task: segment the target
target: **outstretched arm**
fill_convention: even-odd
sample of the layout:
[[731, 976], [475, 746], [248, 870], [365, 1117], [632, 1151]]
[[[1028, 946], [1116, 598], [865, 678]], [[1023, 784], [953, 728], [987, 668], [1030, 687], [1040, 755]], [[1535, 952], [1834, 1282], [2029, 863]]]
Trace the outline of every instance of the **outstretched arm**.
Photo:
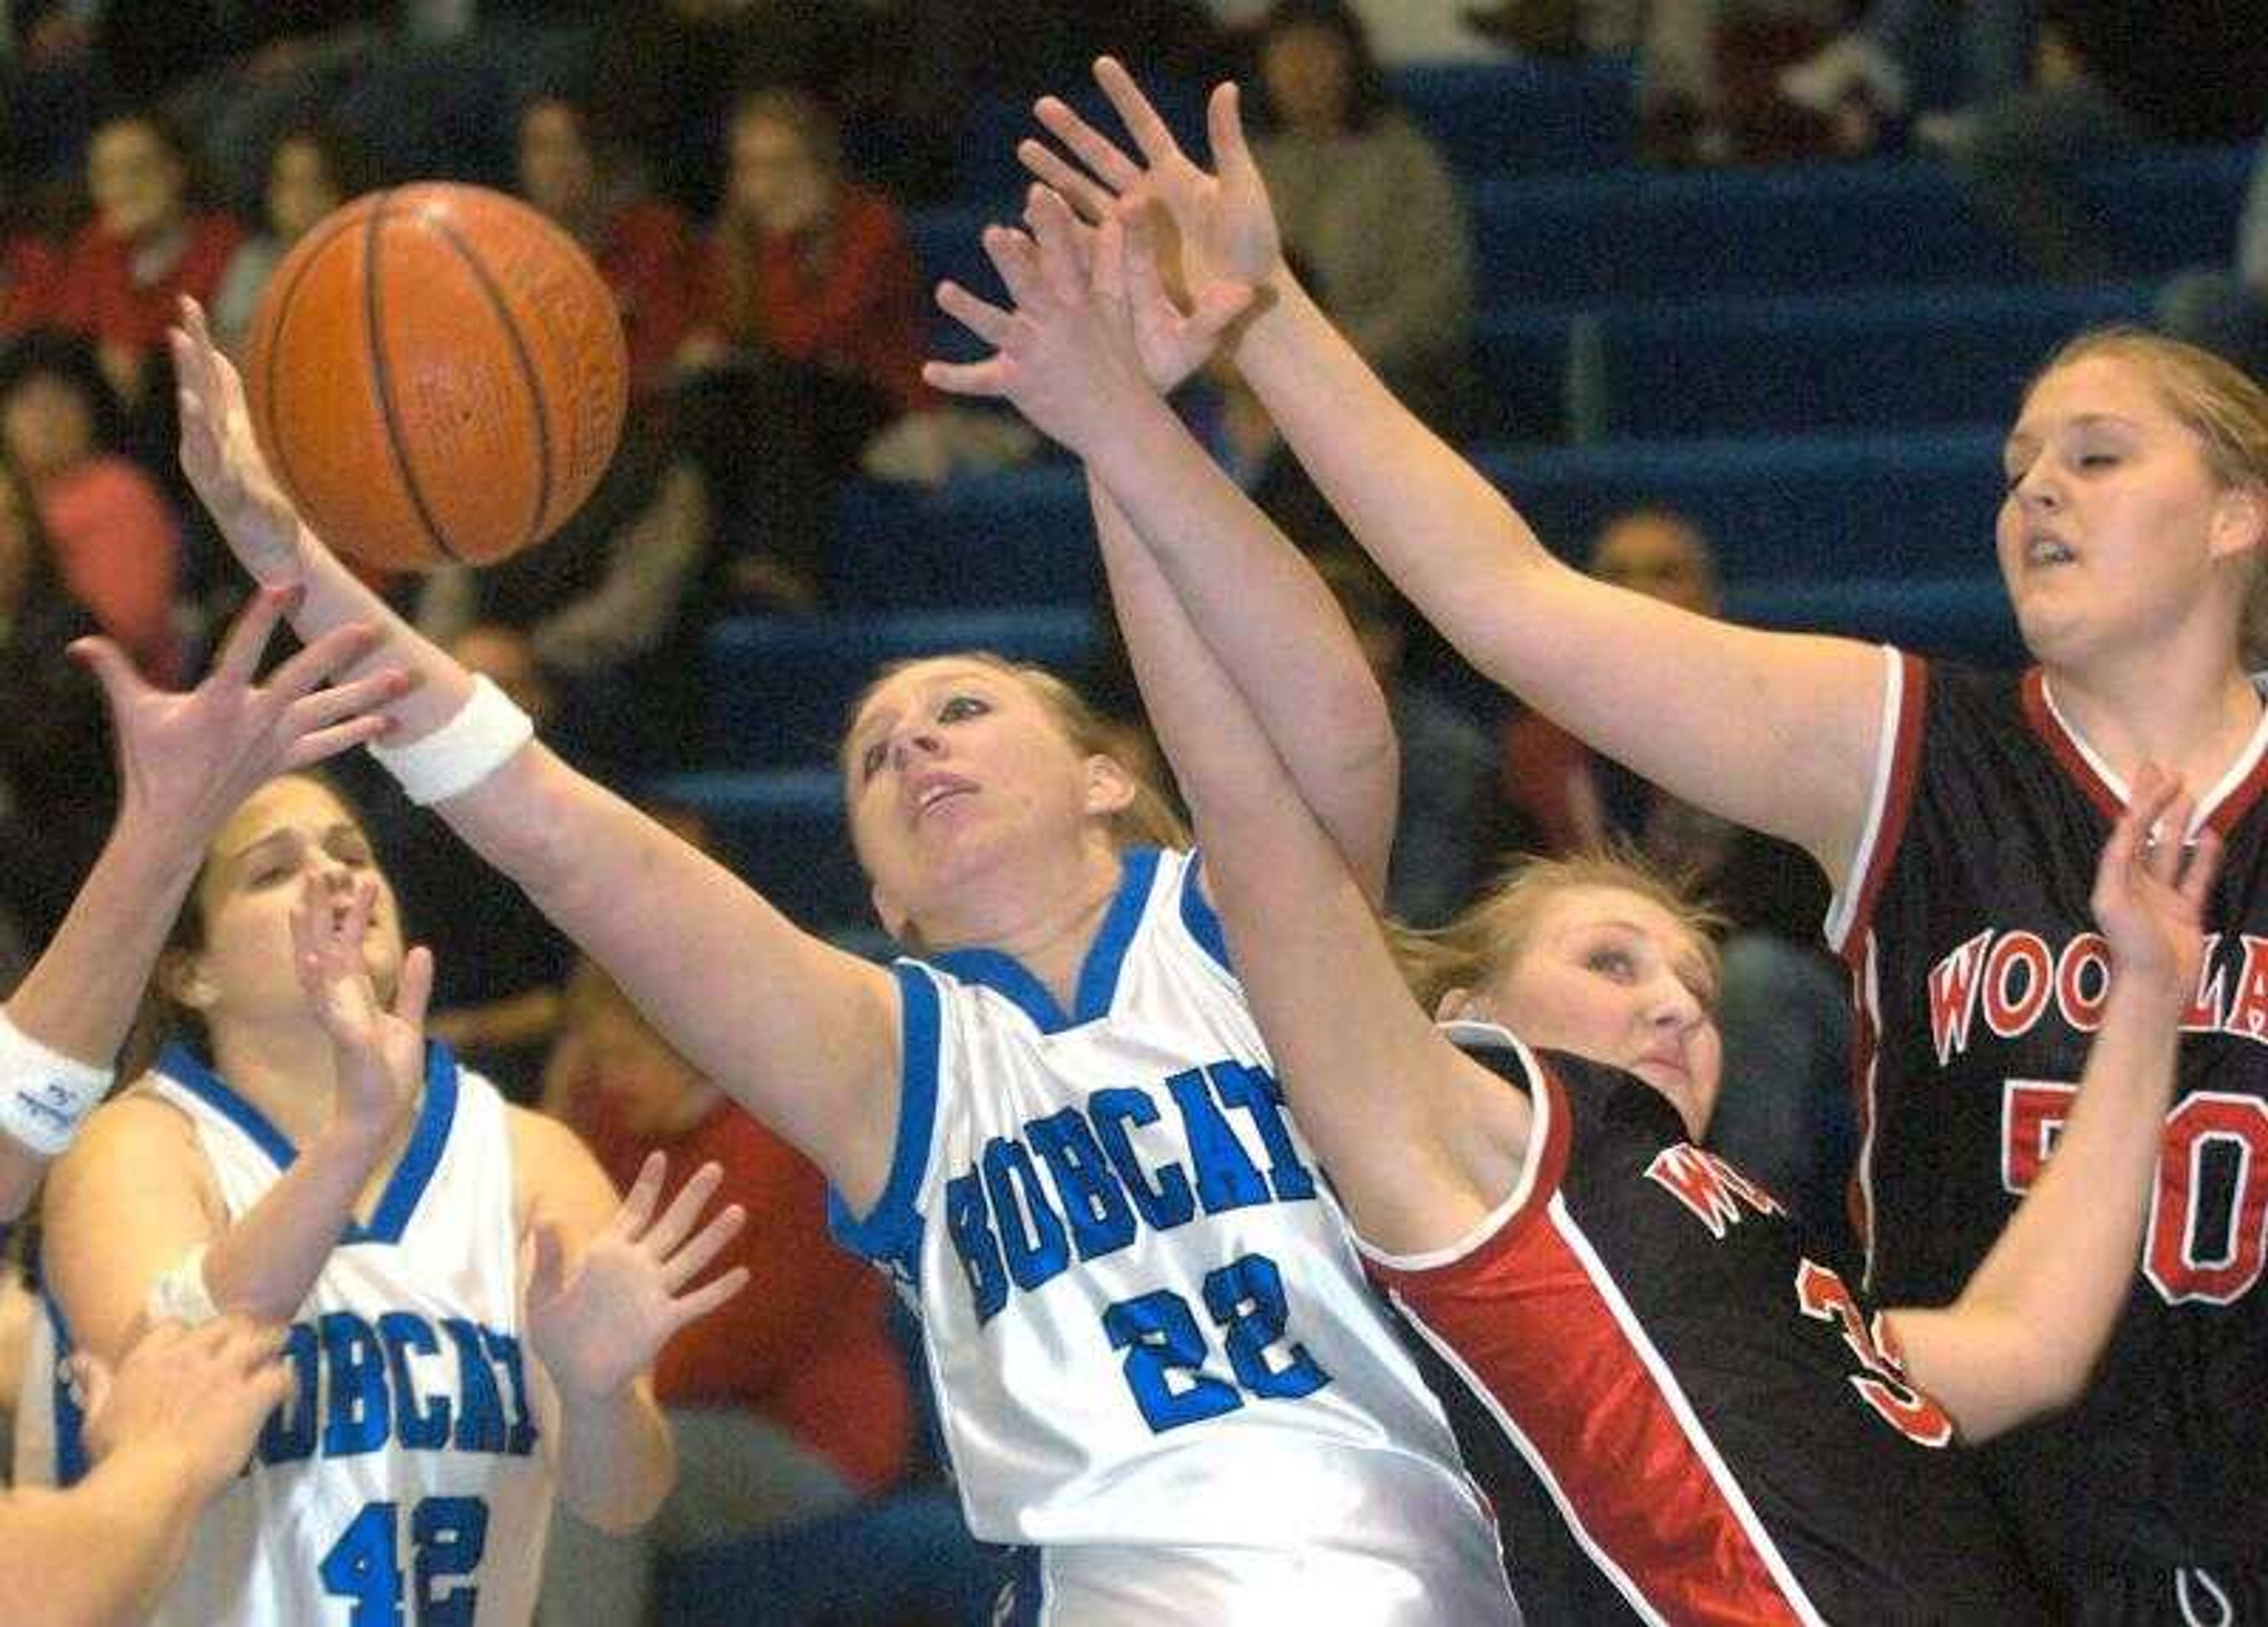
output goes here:
[[[887, 974], [799, 930], [729, 872], [607, 790], [571, 769], [537, 741], [528, 744], [476, 784], [436, 804], [436, 811], [483, 858], [517, 882], [552, 921], [609, 971], [682, 1053], [740, 1102], [809, 1155], [856, 1206], [880, 1196], [894, 1143], [899, 1027], [896, 985]], [[254, 438], [237, 372], [212, 346], [193, 302], [172, 339], [180, 386], [183, 467], [239, 561], [259, 582], [302, 589], [293, 624], [311, 638], [347, 622], [369, 622], [381, 632], [373, 657], [411, 673], [417, 685], [392, 707], [392, 745], [413, 744], [459, 716], [473, 692], [470, 674], [388, 610], [303, 523], [274, 482]]]
[[[1344, 844], [1310, 808], [1263, 718], [1301, 702], [1322, 659], [1304, 644], [1287, 644], [1241, 684], [1184, 607], [1160, 548], [1153, 552], [1096, 492], [1103, 561], [1134, 668], [1154, 725], [1196, 817], [1211, 893], [1228, 932], [1241, 981], [1298, 1116], [1361, 1230], [1389, 1248], [1424, 1247], [1461, 1234], [1510, 1184], [1524, 1139], [1525, 1117], [1512, 1093], [1478, 1082], [1479, 1070], [1440, 1038], [1406, 991], [1373, 914], [1374, 888], [1359, 880]], [[1036, 406], [1044, 429], [1064, 411], [1094, 410], [1093, 386], [1057, 367], [1074, 335], [1123, 358], [1134, 343], [1122, 272], [1127, 245], [1115, 218], [1101, 226], [1082, 283], [1062, 217], [1042, 203], [1035, 212], [1038, 243], [995, 246], [1020, 304], [1017, 313], [979, 313], [1003, 390]], [[1328, 593], [1289, 550], [1269, 563], [1305, 600]], [[1334, 604], [1315, 636], [1352, 643]], [[1185, 565], [1204, 592], [1218, 589], [1194, 553]]]
[[1971, 1444], [2078, 1397], [2131, 1292], [2172, 1088], [2181, 1015], [2198, 980], [2203, 952], [2200, 913], [2218, 858], [2218, 837], [2203, 829], [2184, 866], [2182, 838], [2194, 806], [2173, 778], [2146, 764], [2099, 865], [2093, 907], [2110, 946], [2114, 973], [2073, 1112], [2046, 1167], [1955, 1303], [1942, 1310], [1896, 1309], [1888, 1314], [1912, 1377], [1944, 1405]]
[[70, 1138], [77, 1120], [48, 1093], [59, 1071], [90, 1083], [113, 1065], [158, 954], [216, 830], [243, 797], [269, 776], [314, 762], [373, 738], [386, 724], [380, 706], [401, 689], [401, 675], [365, 661], [362, 678], [335, 688], [319, 688], [327, 676], [364, 659], [376, 637], [370, 629], [345, 624], [285, 662], [265, 686], [254, 682], [258, 662], [284, 611], [284, 594], [262, 593], [232, 627], [212, 674], [193, 691], [179, 695], [151, 688], [114, 644], [95, 637], [73, 645], [73, 654], [95, 672], [110, 710], [121, 765], [120, 808], [107, 843], [52, 941], [6, 1004], [5, 1019], [32, 1045], [1, 1049], [11, 1134], [0, 1135], [0, 1218], [19, 1213], [49, 1158]]
[[[1185, 316], [1163, 290], [1146, 220], [1115, 215], [1086, 233], [1055, 193], [1035, 187], [1027, 212], [1033, 236], [992, 227], [984, 244], [1015, 303], [1005, 312], [948, 283], [939, 289], [940, 306], [997, 350], [992, 358], [969, 364], [930, 364], [926, 376], [947, 391], [1009, 398], [1039, 427], [1085, 458], [1105, 555], [1136, 535], [1172, 583], [1174, 617], [1186, 617], [1227, 677], [1248, 696], [1301, 795], [1333, 836], [1369, 895], [1382, 896], [1393, 831], [1398, 762], [1387, 705], [1337, 604], [1294, 547], [1212, 461], [1160, 394], [1178, 383], [1244, 306], [1241, 293], [1225, 290]], [[1160, 685], [1177, 681], [1167, 667], [1152, 674]]]
[[1256, 313], [1237, 340], [1236, 360], [1291, 447], [1357, 536], [1413, 603], [1481, 672], [1590, 743], [1688, 801], [1808, 847], [1838, 883], [1850, 867], [1869, 801], [1885, 667], [1878, 654], [1845, 641], [1760, 633], [1700, 617], [1589, 578], [1557, 560], [1482, 475], [1404, 409], [1319, 309], [1286, 268], [1264, 189], [1242, 135], [1234, 86], [1221, 85], [1210, 104], [1209, 132], [1217, 173], [1206, 173], [1186, 155], [1124, 70], [1106, 57], [1095, 75], [1134, 137], [1138, 162], [1053, 98], [1039, 104], [1040, 118], [1085, 169], [1035, 141], [1019, 148], [1027, 166], [1091, 217], [1120, 198], [1167, 209], [1178, 231], [1183, 271], [1194, 291], [1230, 278], [1256, 288]]

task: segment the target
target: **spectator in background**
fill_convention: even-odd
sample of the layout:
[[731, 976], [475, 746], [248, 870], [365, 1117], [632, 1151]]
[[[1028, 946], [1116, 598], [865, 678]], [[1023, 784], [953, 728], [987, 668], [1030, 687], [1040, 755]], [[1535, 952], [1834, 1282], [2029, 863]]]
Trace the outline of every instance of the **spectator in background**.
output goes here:
[[1984, 107], [2021, 92], [2029, 82], [2037, 49], [2037, 0], [1874, 0], [1856, 26], [1838, 35], [1820, 51], [1778, 76], [1778, 89], [1793, 104], [1835, 121], [1842, 146], [1855, 152], [1875, 145], [1884, 121], [1903, 117], [1926, 100], [1925, 91], [1937, 52], [1948, 34], [1957, 37], [1958, 71], [1950, 85], [1953, 108]]
[[738, 548], [729, 563], [726, 586], [736, 593], [784, 607], [808, 606], [819, 598], [836, 488], [856, 469], [869, 443], [906, 416], [932, 414], [940, 401], [919, 375], [927, 343], [923, 283], [901, 217], [887, 199], [850, 183], [843, 170], [834, 118], [814, 98], [794, 91], [763, 91], [748, 97], [737, 107], [726, 131], [731, 181], [712, 235], [702, 298], [681, 360], [696, 376], [688, 385], [687, 431], [709, 480], [724, 536]]
[[274, 143], [269, 156], [263, 199], [264, 230], [244, 241], [229, 261], [209, 312], [213, 332], [225, 349], [240, 361], [256, 305], [276, 268], [303, 235], [335, 209], [369, 187], [369, 166], [361, 148], [344, 130], [326, 121], [315, 121], [288, 128]]
[[1318, 298], [1358, 350], [1432, 427], [1453, 437], [1462, 433], [1475, 414], [1469, 351], [1474, 315], [1473, 247], [1467, 210], [1446, 162], [1432, 143], [1393, 104], [1360, 18], [1340, 0], [1280, 0], [1263, 18], [1257, 35], [1259, 100], [1253, 151], [1273, 199], [1288, 254], [1310, 269]]
[[2268, 379], [2268, 143], [2264, 143], [2256, 161], [2250, 188], [2239, 225], [2234, 269], [2193, 270], [2176, 278], [2162, 293], [2157, 311], [2159, 326], [2168, 333], [2223, 356], [2258, 379]]
[[[1720, 1019], [1727, 1069], [1754, 1085], [1727, 1094], [1711, 1129], [1711, 1144], [1789, 1202], [1816, 1233], [1848, 1248], [1840, 1191], [1853, 1138], [1845, 1086], [1851, 1035], [1847, 990], [1820, 937], [1830, 898], [1822, 872], [1801, 850], [1723, 821], [1663, 792], [1535, 713], [1518, 710], [1504, 725], [1504, 795], [1533, 822], [1551, 856], [1626, 846], [1692, 884], [1726, 918]], [[1702, 615], [1722, 612], [1714, 558], [1698, 526], [1673, 511], [1640, 508], [1609, 520], [1594, 542], [1587, 566], [1594, 576]]]
[[86, 344], [66, 335], [37, 334], [19, 338], [0, 359], [0, 448], [28, 485], [65, 588], [154, 683], [171, 683], [181, 670], [181, 653], [173, 618], [180, 546], [176, 517], [151, 476], [116, 450], [119, 418], [114, 396]]
[[521, 195], [582, 244], [615, 297], [628, 344], [633, 409], [642, 409], [664, 389], [690, 322], [697, 269], [696, 245], [682, 212], [669, 203], [648, 195], [623, 156], [594, 143], [585, 106], [566, 95], [544, 95], [528, 103], [518, 121], [518, 174]]
[[717, 1265], [745, 1264], [754, 1288], [718, 1314], [685, 1329], [662, 1350], [654, 1387], [673, 1429], [679, 1469], [676, 1485], [650, 1525], [630, 1536], [607, 1536], [561, 1510], [556, 1513], [539, 1615], [548, 1627], [638, 1627], [649, 1621], [652, 1565], [669, 1552], [792, 1525], [891, 1490], [906, 1473], [913, 1411], [904, 1362], [886, 1323], [888, 1293], [881, 1280], [828, 1236], [824, 1178], [801, 1155], [735, 1106], [659, 1036], [611, 979], [587, 961], [576, 968], [568, 989], [566, 1032], [546, 1080], [546, 1106], [582, 1134], [609, 1173], [634, 1173], [651, 1152], [666, 1151], [674, 1171], [714, 1161], [726, 1171], [718, 1202], [740, 1204], [749, 1220]]
[[184, 294], [209, 303], [244, 234], [232, 218], [198, 208], [194, 200], [187, 148], [167, 122], [151, 111], [134, 111], [107, 119], [96, 128], [88, 152], [87, 181], [95, 215], [71, 243], [50, 317], [55, 325], [83, 335], [93, 343], [105, 376], [126, 409], [138, 409], [155, 393], [150, 364], [163, 356], [165, 336]]
[[94, 621], [64, 587], [26, 483], [11, 465], [0, 460], [0, 848], [9, 858], [0, 868], [0, 907], [21, 943], [43, 946], [52, 938], [108, 830], [115, 796], [114, 776], [99, 693], [92, 677], [64, 652], [75, 639], [96, 630]]
[[1351, 548], [1335, 548], [1315, 556], [1315, 569], [1344, 611], [1388, 703], [1401, 750], [1398, 808], [1385, 900], [1388, 913], [1407, 924], [1425, 928], [1443, 924], [1472, 901], [1484, 877], [1495, 829], [1496, 754], [1486, 733], [1454, 703], [1404, 671], [1408, 638], [1406, 606], [1367, 556]]

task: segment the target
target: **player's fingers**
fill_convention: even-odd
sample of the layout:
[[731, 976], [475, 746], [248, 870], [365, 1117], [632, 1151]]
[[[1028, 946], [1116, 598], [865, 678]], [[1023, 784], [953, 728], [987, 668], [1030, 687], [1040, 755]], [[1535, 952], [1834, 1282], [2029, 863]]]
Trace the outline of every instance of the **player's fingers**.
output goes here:
[[397, 669], [389, 669], [307, 694], [290, 703], [284, 717], [295, 733], [306, 733], [349, 719], [373, 714], [382, 728], [388, 720], [380, 709], [404, 695], [410, 686], [407, 675]]
[[2186, 905], [2202, 918], [2207, 895], [2216, 875], [2224, 851], [2222, 838], [2209, 824], [2198, 830], [2180, 881], [2179, 892]]
[[76, 639], [68, 648], [68, 652], [93, 675], [107, 703], [114, 718], [123, 716], [130, 705], [151, 690], [122, 649], [113, 639], [96, 634]]
[[[326, 630], [280, 664], [269, 680], [268, 688], [290, 699], [309, 693], [328, 676], [348, 669], [376, 650], [384, 637], [379, 627], [372, 622], [353, 622]], [[301, 590], [292, 588], [284, 607], [287, 612], [292, 608]]]
[[394, 1013], [401, 1022], [416, 1030], [423, 1027], [434, 982], [434, 959], [430, 949], [421, 944], [407, 950], [398, 975]]
[[742, 1291], [752, 1278], [747, 1266], [736, 1266], [697, 1289], [674, 1300], [672, 1320], [675, 1326], [682, 1327], [718, 1308]]
[[1002, 346], [1012, 320], [1010, 313], [974, 294], [949, 278], [939, 283], [934, 293], [937, 306], [981, 340], [997, 349]]
[[921, 372], [924, 380], [933, 387], [947, 394], [973, 397], [1002, 398], [1011, 393], [1006, 373], [997, 361], [957, 364], [932, 360], [923, 363]]
[[1064, 196], [1084, 219], [1091, 223], [1098, 222], [1110, 209], [1115, 194], [1061, 156], [1052, 146], [1028, 136], [1019, 142], [1016, 150], [1019, 159], [1035, 178]]
[[1044, 289], [1036, 246], [1027, 234], [1002, 225], [987, 226], [981, 239], [983, 247], [1019, 310], [1027, 310], [1039, 301]]
[[727, 1245], [744, 1229], [747, 1213], [740, 1204], [732, 1204], [722, 1210], [665, 1261], [662, 1272], [664, 1285], [672, 1292], [701, 1275]]
[[1141, 180], [1142, 170], [1126, 153], [1059, 99], [1046, 96], [1034, 105], [1039, 121], [1105, 187], [1115, 192], [1123, 192]]
[[653, 1253], [666, 1258], [683, 1243], [723, 1181], [722, 1167], [713, 1161], [705, 1163], [682, 1185], [668, 1206], [643, 1237], [643, 1241]]
[[1225, 183], [1258, 178], [1258, 170], [1244, 133], [1241, 107], [1241, 91], [1233, 80], [1218, 85], [1208, 101], [1207, 114], [1208, 141], [1216, 172]]
[[1049, 189], [1035, 183], [1027, 189], [1026, 217], [1031, 225], [1040, 276], [1056, 301], [1065, 306], [1079, 301], [1086, 280], [1074, 233], [1074, 223], [1067, 204]]
[[609, 1229], [626, 1238], [637, 1238], [645, 1232], [652, 1218], [666, 1175], [667, 1156], [656, 1151], [646, 1156], [630, 1189], [609, 1225]]
[[366, 712], [336, 725], [300, 734], [285, 751], [280, 762], [279, 771], [287, 772], [318, 763], [385, 736], [391, 730], [392, 719], [382, 712]]
[[1176, 140], [1152, 104], [1122, 64], [1107, 55], [1097, 59], [1094, 71], [1097, 82], [1122, 119], [1149, 165], [1158, 166], [1183, 158]]

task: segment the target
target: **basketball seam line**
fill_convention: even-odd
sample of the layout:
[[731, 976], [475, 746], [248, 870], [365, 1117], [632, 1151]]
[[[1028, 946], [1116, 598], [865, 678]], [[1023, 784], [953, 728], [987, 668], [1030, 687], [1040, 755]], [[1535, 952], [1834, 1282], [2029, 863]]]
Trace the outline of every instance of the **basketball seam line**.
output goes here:
[[534, 409], [538, 470], [535, 512], [519, 548], [529, 546], [541, 534], [543, 523], [555, 497], [547, 401], [535, 363], [511, 310], [485, 264], [475, 255], [446, 218], [435, 217], [428, 223], [467, 265], [494, 311], [500, 326], [509, 340]]
[[463, 556], [449, 543], [429, 507], [402, 441], [401, 427], [397, 417], [379, 306], [381, 278], [379, 274], [379, 229], [394, 194], [391, 190], [382, 195], [369, 217], [364, 264], [366, 342], [388, 452], [416, 516], [436, 549], [449, 559], [463, 563]]
[[279, 409], [277, 382], [284, 345], [284, 335], [291, 319], [292, 302], [320, 257], [335, 244], [346, 239], [359, 222], [350, 219], [333, 228], [327, 238], [319, 238], [307, 246], [307, 252], [277, 296], [276, 317], [264, 358], [263, 407], [269, 443], [285, 490], [293, 491], [298, 489], [291, 470], [288, 447], [276, 423]]

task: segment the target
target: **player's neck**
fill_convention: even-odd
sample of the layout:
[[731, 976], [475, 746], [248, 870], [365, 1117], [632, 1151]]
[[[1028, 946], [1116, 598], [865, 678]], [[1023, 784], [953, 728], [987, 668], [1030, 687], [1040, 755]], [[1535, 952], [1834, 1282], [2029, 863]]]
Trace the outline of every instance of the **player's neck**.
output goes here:
[[997, 880], [961, 888], [950, 911], [923, 924], [924, 939], [937, 949], [983, 947], [1011, 955], [1044, 985], [1064, 1010], [1071, 1009], [1088, 950], [1118, 890], [1124, 870], [1116, 851], [1091, 843], [1081, 843], [1076, 860], [1043, 866], [1032, 864], [1000, 866]]
[[2076, 671], [2053, 670], [2045, 674], [2049, 694], [2058, 714], [2121, 778], [2129, 781], [2145, 761], [2178, 770], [2191, 791], [2202, 795], [2215, 786], [2248, 747], [2261, 719], [2262, 697], [2241, 667], [2227, 661], [2187, 664], [2161, 658], [2155, 661]]
[[[225, 1028], [213, 1036], [216, 1071], [233, 1093], [254, 1107], [296, 1148], [306, 1147], [330, 1123], [335, 1109], [336, 1079], [335, 1054], [329, 1038], [314, 1024], [295, 1022], [261, 1026], [256, 1032]], [[406, 1123], [394, 1139], [397, 1144], [406, 1133]]]

